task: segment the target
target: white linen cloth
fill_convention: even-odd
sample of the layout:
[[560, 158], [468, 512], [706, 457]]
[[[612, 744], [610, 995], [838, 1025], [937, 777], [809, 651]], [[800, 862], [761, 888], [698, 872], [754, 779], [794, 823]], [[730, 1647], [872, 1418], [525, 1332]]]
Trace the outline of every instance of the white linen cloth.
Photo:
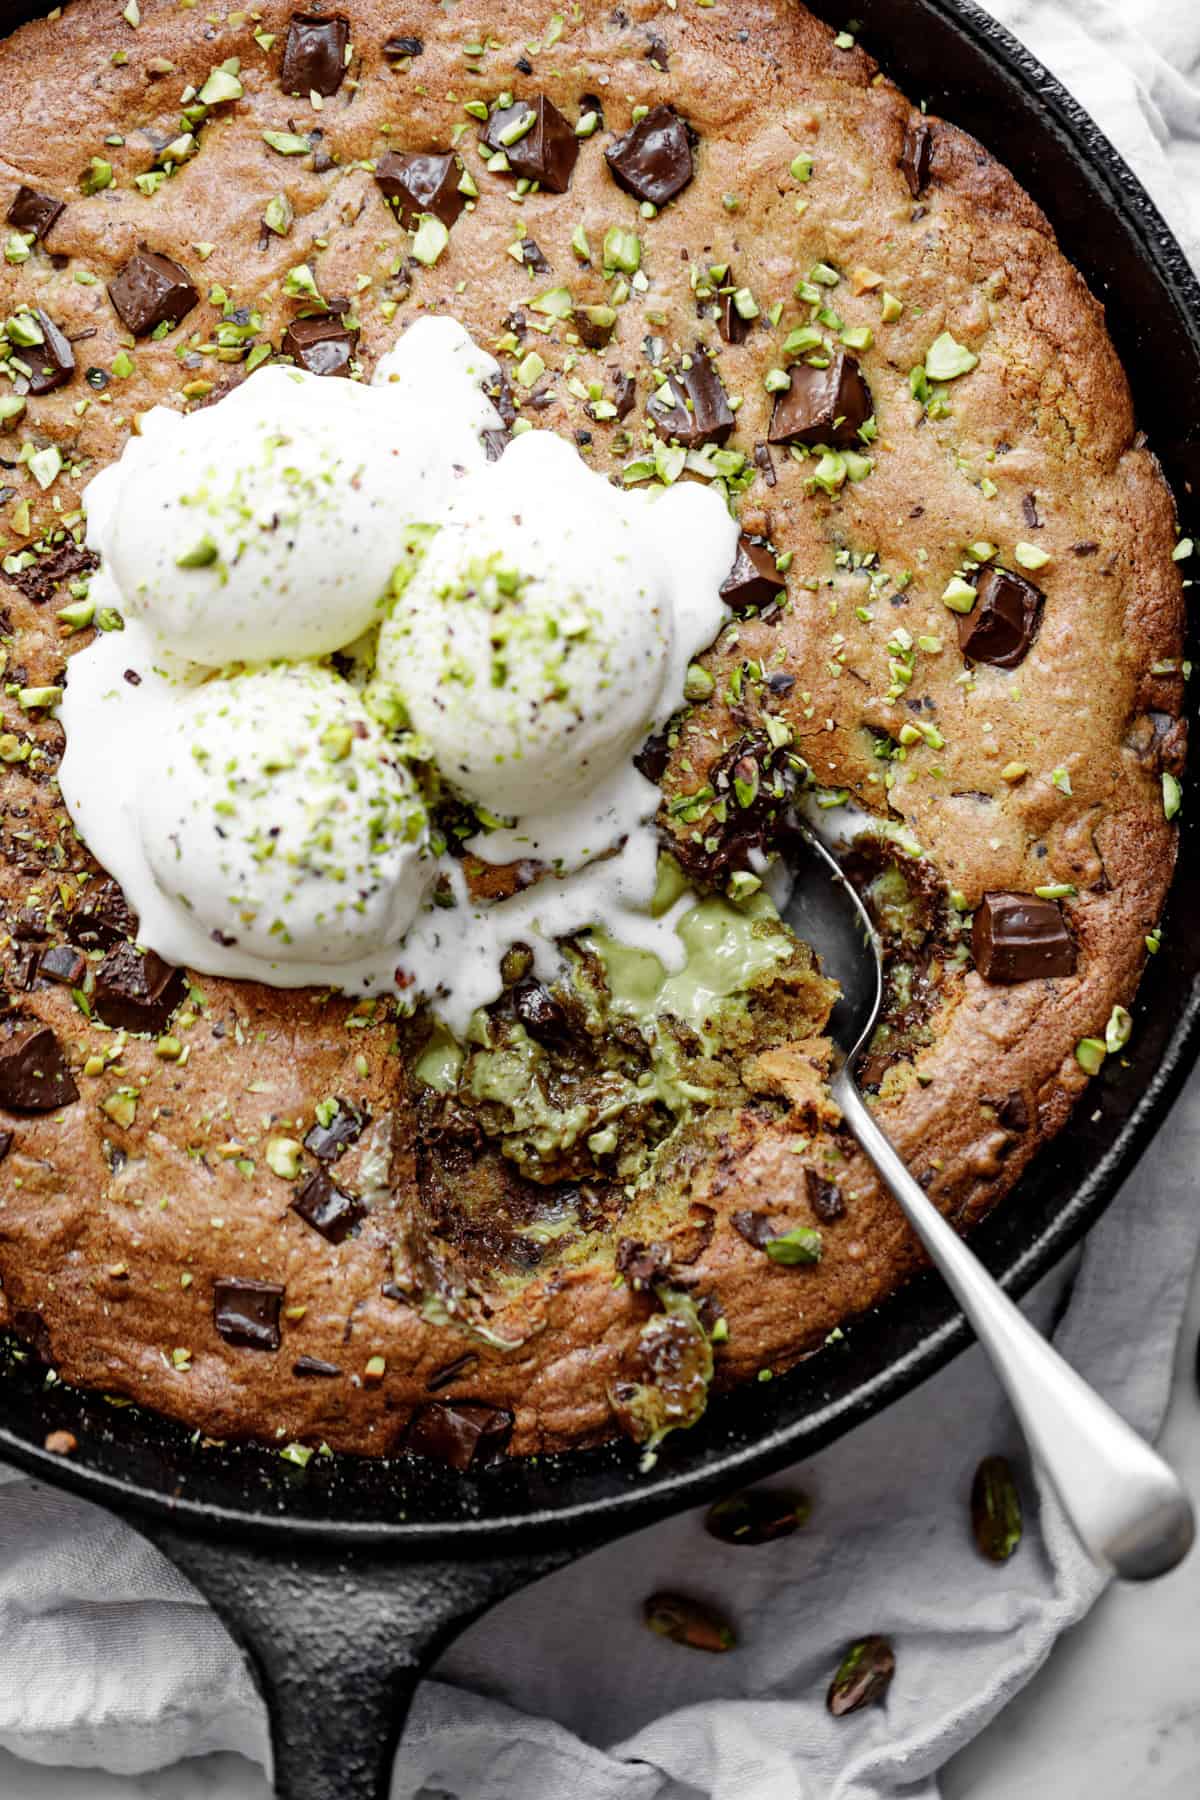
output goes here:
[[[1003, 1571], [980, 1560], [966, 1526], [966, 1498], [977, 1461], [996, 1449], [1021, 1457], [1011, 1418], [978, 1351], [972, 1351], [919, 1390], [794, 1473], [815, 1502], [810, 1526], [786, 1541], [750, 1550], [715, 1544], [694, 1513], [639, 1534], [514, 1597], [464, 1634], [419, 1693], [396, 1768], [394, 1800], [442, 1795], [479, 1800], [936, 1800], [938, 1770], [1040, 1667], [1058, 1635], [1088, 1610], [1103, 1585], [1048, 1499], [1037, 1512], [1026, 1473], [1027, 1537]], [[34, 1762], [136, 1774], [217, 1749], [251, 1759], [222, 1763], [221, 1800], [261, 1800], [267, 1747], [264, 1714], [238, 1653], [196, 1592], [137, 1535], [96, 1508], [0, 1469], [0, 1746]], [[1087, 1244], [1056, 1340], [1065, 1353], [1141, 1430], [1156, 1431], [1165, 1403], [1173, 1347], [1200, 1232], [1192, 1185], [1200, 1137], [1199, 1080]], [[1097, 0], [988, 0], [989, 5], [1075, 93], [1139, 173], [1194, 259], [1200, 261], [1200, 7], [1195, 0], [1145, 0], [1135, 15]], [[639, 1622], [639, 1601], [650, 1590], [672, 1586], [708, 1598], [737, 1621], [741, 1648], [726, 1657], [704, 1657], [652, 1637]], [[899, 1668], [886, 1705], [837, 1722], [824, 1711], [824, 1688], [846, 1642], [873, 1630], [894, 1638]], [[1034, 1316], [1048, 1322], [1065, 1289], [1061, 1272], [1032, 1298]]]

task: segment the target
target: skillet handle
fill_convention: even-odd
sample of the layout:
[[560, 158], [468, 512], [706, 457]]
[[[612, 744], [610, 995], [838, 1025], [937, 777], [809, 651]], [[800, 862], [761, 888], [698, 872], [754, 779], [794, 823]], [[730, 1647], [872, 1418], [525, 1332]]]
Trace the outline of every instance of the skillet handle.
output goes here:
[[510, 1593], [571, 1560], [579, 1551], [559, 1547], [523, 1554], [503, 1552], [486, 1561], [442, 1558], [419, 1561], [302, 1546], [275, 1548], [271, 1544], [188, 1535], [168, 1524], [138, 1519], [137, 1524], [209, 1600], [241, 1648], [269, 1709], [275, 1792], [280, 1800], [388, 1800], [394, 1756], [415, 1688], [446, 1644], [473, 1618]]

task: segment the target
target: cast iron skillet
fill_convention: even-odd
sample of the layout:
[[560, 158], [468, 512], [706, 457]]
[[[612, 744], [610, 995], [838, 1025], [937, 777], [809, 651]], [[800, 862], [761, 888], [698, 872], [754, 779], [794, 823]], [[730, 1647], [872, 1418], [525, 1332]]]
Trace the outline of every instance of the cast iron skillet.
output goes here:
[[[714, 1400], [704, 1424], [664, 1446], [653, 1473], [642, 1475], [629, 1447], [522, 1462], [462, 1478], [427, 1464], [315, 1458], [305, 1473], [254, 1447], [201, 1448], [178, 1426], [56, 1385], [27, 1355], [0, 1358], [0, 1454], [30, 1471], [120, 1510], [195, 1579], [244, 1646], [271, 1709], [276, 1779], [287, 1800], [371, 1800], [387, 1791], [388, 1772], [412, 1689], [438, 1652], [470, 1617], [527, 1581], [620, 1534], [809, 1454], [928, 1377], [970, 1341], [967, 1328], [940, 1282], [925, 1275], [848, 1330], [844, 1341], [779, 1380]], [[1185, 527], [1200, 536], [1200, 286], [1148, 196], [1087, 115], [1017, 42], [967, 0], [811, 0], [814, 10], [839, 28], [858, 17], [860, 38], [912, 97], [971, 131], [1013, 170], [1051, 217], [1065, 249], [1101, 298], [1135, 390], [1138, 415], [1179, 497]], [[1164, 1118], [1200, 1047], [1200, 933], [1187, 929], [1200, 910], [1200, 832], [1185, 818], [1163, 952], [1151, 959], [1136, 1011], [1137, 1029], [1125, 1058], [1094, 1083], [1067, 1129], [1038, 1157], [1015, 1194], [973, 1236], [982, 1258], [1012, 1292], [1021, 1293], [1095, 1220]], [[67, 1460], [42, 1449], [47, 1432], [60, 1427], [75, 1433], [79, 1451]], [[0, 23], [9, 28], [43, 9], [27, 0], [0, 0]]]

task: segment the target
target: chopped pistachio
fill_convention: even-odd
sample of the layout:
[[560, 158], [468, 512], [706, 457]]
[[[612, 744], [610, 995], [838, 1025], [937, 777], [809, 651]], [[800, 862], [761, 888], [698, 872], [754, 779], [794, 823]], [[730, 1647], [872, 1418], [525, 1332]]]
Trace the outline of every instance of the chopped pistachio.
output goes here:
[[969, 613], [976, 603], [977, 595], [975, 587], [959, 575], [954, 575], [948, 583], [941, 597], [944, 604], [952, 611], [963, 614]]
[[1074, 896], [1077, 892], [1075, 885], [1070, 883], [1053, 883], [1036, 886], [1034, 892], [1037, 897], [1046, 900], [1058, 900]]
[[219, 66], [212, 71], [199, 91], [197, 98], [201, 105], [211, 106], [237, 100], [244, 96], [244, 88], [237, 75]]
[[926, 374], [931, 381], [949, 381], [967, 374], [978, 365], [979, 359], [977, 355], [956, 341], [948, 331], [944, 331], [935, 339], [926, 356], [924, 365]]
[[272, 1137], [267, 1140], [265, 1154], [267, 1165], [276, 1176], [289, 1181], [293, 1180], [299, 1175], [302, 1144], [297, 1140], [285, 1137]]
[[575, 126], [575, 135], [581, 139], [589, 137], [597, 130], [599, 122], [599, 114], [594, 110], [588, 110], [581, 115]]
[[690, 701], [697, 702], [709, 698], [715, 690], [715, 681], [710, 672], [697, 663], [692, 663], [687, 670], [684, 685], [685, 697]]
[[587, 262], [591, 261], [591, 249], [584, 225], [581, 221], [575, 228], [571, 240], [571, 246], [574, 253], [581, 261]]
[[206, 534], [197, 541], [193, 546], [176, 556], [176, 566], [183, 568], [199, 568], [209, 566], [217, 560], [219, 554], [217, 545], [211, 537]]
[[445, 224], [432, 214], [424, 214], [421, 218], [413, 238], [412, 255], [424, 265], [430, 267], [437, 262], [449, 244], [449, 231]]
[[1075, 1048], [1075, 1056], [1079, 1065], [1088, 1075], [1093, 1076], [1098, 1073], [1106, 1057], [1106, 1045], [1101, 1039], [1086, 1036], [1078, 1042]]
[[25, 711], [48, 709], [58, 705], [63, 695], [62, 685], [47, 684], [39, 686], [32, 686], [20, 688], [17, 695], [19, 705]]
[[294, 210], [290, 201], [284, 193], [278, 193], [269, 200], [263, 214], [263, 223], [274, 233], [281, 236], [287, 235], [294, 221]]
[[1014, 558], [1021, 567], [1032, 572], [1041, 569], [1049, 563], [1050, 557], [1046, 552], [1031, 543], [1019, 540], [1014, 547]]
[[64, 466], [64, 460], [57, 445], [49, 445], [29, 458], [28, 465], [30, 472], [43, 490], [48, 489], [56, 479]]
[[1109, 1054], [1115, 1054], [1127, 1045], [1132, 1034], [1133, 1023], [1131, 1013], [1124, 1007], [1116, 1003], [1113, 1008], [1105, 1029], [1105, 1046]]
[[263, 141], [271, 148], [281, 155], [302, 155], [310, 152], [311, 146], [308, 139], [292, 132], [271, 130], [265, 130], [262, 134]]
[[896, 322], [902, 316], [904, 309], [904, 303], [896, 296], [885, 289], [881, 297], [881, 322], [886, 323]]
[[1182, 790], [1178, 778], [1168, 770], [1162, 773], [1162, 790], [1164, 815], [1167, 821], [1173, 820], [1179, 813], [1182, 802]]
[[799, 153], [793, 159], [790, 165], [790, 172], [793, 178], [806, 184], [811, 178], [814, 165], [812, 157], [805, 153]]
[[545, 372], [546, 366], [544, 359], [536, 350], [531, 350], [524, 357], [514, 370], [515, 377], [519, 384], [527, 388], [532, 388]]
[[93, 156], [90, 160], [88, 167], [81, 178], [80, 187], [84, 195], [91, 196], [111, 186], [113, 181], [113, 172], [112, 165], [104, 159]]
[[609, 228], [605, 235], [603, 247], [603, 262], [606, 269], [619, 270], [631, 275], [637, 272], [641, 266], [642, 247], [640, 238], [637, 234], [622, 227], [615, 226]]
[[820, 1261], [822, 1254], [822, 1239], [820, 1231], [811, 1227], [799, 1226], [771, 1239], [764, 1246], [765, 1254], [772, 1262], [785, 1266], [810, 1265]]

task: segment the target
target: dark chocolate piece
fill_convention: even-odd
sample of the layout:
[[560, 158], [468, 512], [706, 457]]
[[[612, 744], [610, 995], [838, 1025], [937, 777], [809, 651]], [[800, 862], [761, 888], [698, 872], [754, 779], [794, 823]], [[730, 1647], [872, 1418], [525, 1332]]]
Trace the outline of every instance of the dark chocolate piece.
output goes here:
[[302, 1186], [291, 1204], [291, 1209], [315, 1231], [332, 1244], [341, 1244], [364, 1215], [366, 1210], [359, 1201], [336, 1186], [326, 1171], [322, 1169], [312, 1173]]
[[510, 1412], [475, 1402], [430, 1402], [417, 1409], [411, 1419], [401, 1447], [408, 1453], [435, 1460], [462, 1472], [494, 1462], [502, 1456], [512, 1432], [514, 1420]]
[[985, 894], [974, 914], [972, 940], [976, 968], [985, 981], [995, 984], [1011, 984], [1040, 977], [1058, 977], [1072, 974], [1076, 966], [1076, 943], [1058, 902], [1022, 893], [994, 892]]
[[65, 203], [23, 184], [18, 189], [6, 215], [7, 223], [20, 232], [33, 234], [38, 241], [43, 240], [65, 209]]
[[551, 264], [535, 241], [530, 238], [525, 238], [520, 245], [522, 260], [525, 266], [538, 274], [548, 274], [551, 268]]
[[744, 533], [740, 536], [734, 565], [720, 588], [720, 595], [734, 613], [739, 614], [763, 610], [772, 604], [785, 589], [787, 583], [776, 567], [774, 555], [763, 545], [754, 542]]
[[117, 882], [106, 875], [95, 875], [90, 878], [83, 889], [71, 918], [72, 934], [86, 947], [98, 946], [107, 949], [124, 939], [135, 939], [138, 931], [138, 919]]
[[1028, 1130], [1030, 1123], [1030, 1114], [1028, 1105], [1023, 1094], [1018, 1090], [1013, 1090], [1001, 1100], [994, 1103], [998, 1121], [1006, 1129], [1019, 1134]]
[[873, 413], [872, 395], [855, 358], [839, 350], [824, 370], [807, 364], [792, 365], [790, 387], [777, 396], [769, 430], [769, 442], [852, 447], [858, 442], [858, 430]]
[[616, 1271], [624, 1277], [627, 1284], [634, 1292], [647, 1292], [657, 1284], [667, 1281], [671, 1275], [672, 1259], [670, 1246], [660, 1242], [646, 1243], [640, 1240], [624, 1237], [617, 1242], [614, 1263]]
[[292, 1374], [297, 1377], [335, 1378], [344, 1373], [338, 1366], [314, 1357], [304, 1355], [299, 1357], [293, 1365]]
[[459, 190], [460, 171], [456, 157], [451, 153], [389, 152], [378, 159], [375, 171], [375, 180], [380, 190], [406, 227], [413, 227], [423, 214], [432, 214], [448, 227], [456, 221], [465, 206], [467, 196]]
[[747, 1242], [757, 1249], [762, 1249], [778, 1235], [771, 1215], [742, 1210], [730, 1214], [730, 1221], [740, 1236]]
[[349, 376], [358, 341], [358, 330], [333, 317], [322, 316], [295, 319], [284, 333], [280, 346], [281, 353], [292, 357], [298, 366], [318, 376]]
[[0, 1104], [14, 1111], [49, 1112], [78, 1099], [78, 1090], [54, 1032], [48, 1027], [34, 1020], [18, 1019], [0, 1036]]
[[969, 659], [1008, 669], [1018, 667], [1030, 649], [1039, 629], [1045, 598], [1043, 591], [1022, 576], [1006, 569], [987, 568], [976, 583], [978, 599], [971, 612], [958, 617], [957, 626], [960, 651]]
[[69, 382], [75, 372], [76, 364], [72, 346], [60, 328], [41, 309], [34, 309], [34, 315], [42, 332], [43, 342], [37, 345], [16, 347], [15, 355], [29, 367], [28, 390], [31, 395], [42, 395], [53, 391]]
[[623, 421], [633, 411], [636, 404], [636, 383], [633, 375], [627, 372], [621, 372], [614, 377], [614, 403], [618, 421]]
[[120, 942], [108, 951], [97, 970], [92, 1000], [94, 1011], [105, 1024], [134, 1033], [159, 1033], [163, 1028], [187, 992], [187, 982], [183, 971], [168, 964], [152, 950], [141, 950], [132, 942]]
[[0, 1163], [6, 1158], [14, 1141], [14, 1131], [7, 1130], [0, 1130]]
[[308, 95], [312, 91], [324, 97], [335, 95], [346, 74], [346, 55], [350, 39], [350, 21], [340, 15], [302, 13], [293, 15], [288, 28], [281, 67], [280, 82], [284, 93]]
[[304, 1147], [320, 1160], [329, 1162], [337, 1160], [347, 1147], [357, 1141], [369, 1120], [369, 1115], [357, 1109], [339, 1096], [337, 1102], [338, 1109], [327, 1126], [318, 1122], [312, 1126], [304, 1138]]
[[79, 987], [82, 983], [87, 967], [87, 958], [77, 949], [68, 943], [48, 947], [42, 952], [39, 964], [39, 972], [45, 977], [71, 987]]
[[627, 132], [606, 149], [605, 158], [614, 179], [620, 187], [640, 201], [661, 208], [689, 184], [694, 172], [691, 143], [685, 123], [668, 107], [660, 105], [653, 108]]
[[777, 483], [777, 476], [773, 460], [768, 445], [764, 443], [758, 443], [754, 445], [753, 455], [754, 463], [763, 476], [767, 486], [773, 488]]
[[478, 1354], [472, 1351], [467, 1351], [449, 1363], [434, 1371], [426, 1382], [426, 1391], [436, 1392], [449, 1385], [462, 1376], [473, 1372], [480, 1360]]
[[815, 1170], [808, 1168], [805, 1172], [806, 1197], [815, 1216], [823, 1223], [832, 1223], [845, 1215], [846, 1209], [840, 1188], [835, 1184], [820, 1176]]
[[18, 588], [28, 600], [35, 604], [42, 604], [49, 599], [55, 590], [79, 575], [88, 573], [98, 565], [99, 557], [94, 553], [69, 540], [48, 555], [40, 556], [30, 567], [6, 575], [6, 579]]
[[698, 449], [710, 443], [723, 445], [731, 434], [735, 421], [721, 380], [711, 360], [701, 346], [696, 348], [689, 367], [669, 376], [667, 382], [648, 402], [648, 413], [656, 428], [667, 438], [676, 440], [688, 449]]
[[213, 1321], [218, 1334], [229, 1344], [264, 1351], [277, 1351], [281, 1342], [280, 1315], [285, 1289], [279, 1284], [238, 1277], [227, 1277], [214, 1280], [213, 1299]]
[[569, 1036], [569, 1023], [563, 1006], [542, 983], [533, 978], [527, 977], [515, 985], [513, 992], [514, 1011], [529, 1036], [541, 1043], [560, 1044]]
[[510, 441], [510, 434], [505, 430], [493, 429], [485, 429], [481, 435], [487, 461], [492, 462], [498, 461], [503, 454]]
[[123, 266], [108, 287], [109, 297], [121, 321], [135, 337], [147, 336], [164, 323], [174, 329], [197, 304], [199, 296], [186, 269], [169, 257], [141, 247]]
[[906, 125], [899, 167], [904, 176], [914, 199], [919, 198], [928, 181], [932, 157], [933, 137], [929, 125], [922, 119]]
[[[502, 151], [515, 175], [538, 183], [548, 191], [561, 194], [567, 191], [579, 151], [579, 143], [570, 124], [554, 104], [542, 94], [529, 101], [520, 100], [491, 114], [482, 139], [491, 151]], [[534, 118], [530, 128], [509, 144], [502, 141], [506, 134], [523, 122], [531, 112]]]
[[659, 784], [665, 775], [670, 759], [669, 735], [665, 730], [648, 738], [643, 746], [633, 757], [634, 766], [650, 781]]
[[408, 35], [392, 35], [384, 42], [383, 55], [389, 59], [398, 59], [404, 57], [418, 57], [424, 53], [424, 42], [420, 37]]

